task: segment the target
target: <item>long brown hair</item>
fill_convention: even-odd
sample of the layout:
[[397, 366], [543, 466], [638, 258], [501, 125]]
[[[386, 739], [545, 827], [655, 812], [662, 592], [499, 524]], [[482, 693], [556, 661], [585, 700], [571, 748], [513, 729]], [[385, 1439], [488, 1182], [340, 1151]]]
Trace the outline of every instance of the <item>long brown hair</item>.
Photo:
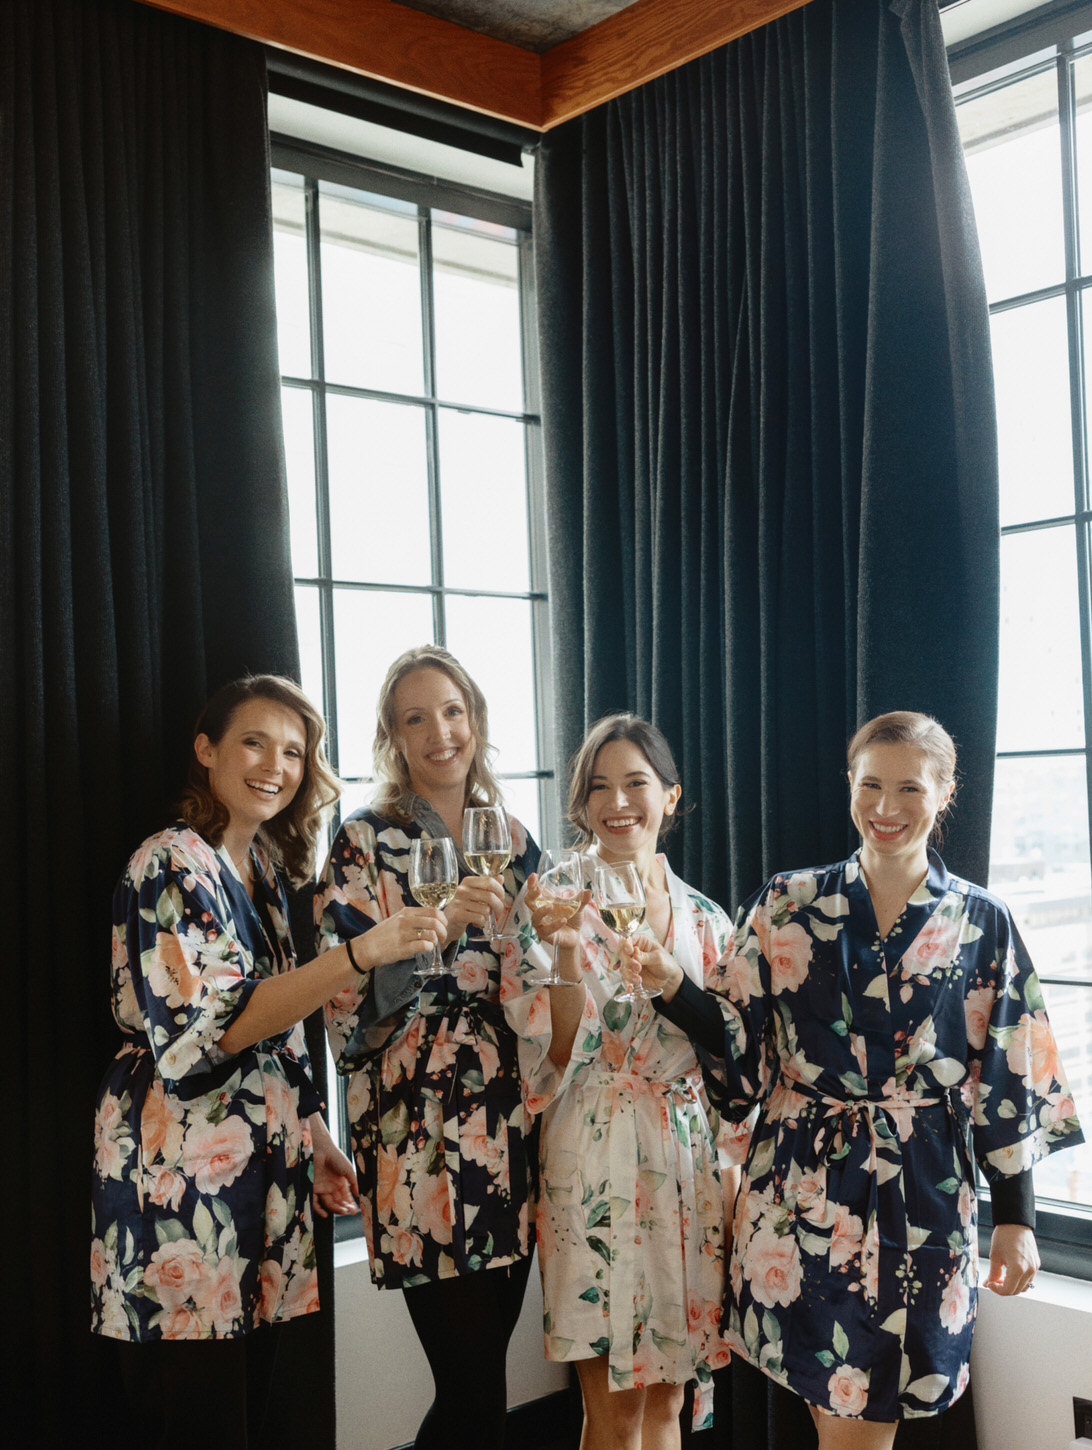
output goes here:
[[[597, 754], [606, 744], [618, 740], [628, 741], [639, 749], [664, 788], [681, 787], [681, 780], [670, 746], [661, 731], [651, 723], [634, 714], [626, 712], [603, 717], [591, 726], [570, 765], [570, 784], [567, 817], [577, 833], [576, 849], [583, 850], [595, 840], [588, 819], [587, 808]], [[663, 816], [658, 837], [663, 840], [677, 822], [678, 810], [672, 814]]]
[[488, 739], [488, 711], [483, 693], [461, 664], [448, 651], [437, 645], [424, 645], [408, 649], [392, 663], [382, 684], [377, 704], [377, 726], [373, 752], [376, 775], [381, 784], [375, 802], [385, 815], [401, 825], [410, 824], [398, 805], [399, 799], [412, 789], [407, 764], [397, 744], [398, 724], [395, 715], [394, 693], [401, 681], [417, 670], [434, 669], [442, 673], [459, 689], [466, 703], [469, 723], [476, 747], [466, 781], [464, 806], [501, 804], [501, 788], [490, 766], [495, 752]]
[[[298, 685], [286, 677], [265, 674], [247, 676], [223, 686], [208, 701], [195, 722], [192, 740], [203, 734], [215, 745], [219, 743], [240, 706], [251, 700], [264, 699], [294, 711], [304, 722], [306, 741], [302, 780], [291, 802], [271, 820], [260, 827], [255, 838], [274, 866], [283, 869], [296, 886], [313, 880], [317, 844], [326, 813], [340, 796], [340, 783], [328, 765], [323, 748], [325, 721]], [[230, 815], [211, 788], [208, 769], [200, 763], [191, 749], [187, 785], [177, 809], [187, 824], [216, 846], [220, 846]]]

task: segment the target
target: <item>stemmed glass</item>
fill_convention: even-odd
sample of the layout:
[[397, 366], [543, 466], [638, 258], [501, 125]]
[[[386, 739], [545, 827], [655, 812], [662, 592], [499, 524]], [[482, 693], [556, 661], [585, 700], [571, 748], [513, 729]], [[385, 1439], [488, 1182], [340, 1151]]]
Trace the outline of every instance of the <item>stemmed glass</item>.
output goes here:
[[[553, 851], [547, 850], [541, 854], [538, 870], [538, 895], [556, 903], [574, 903], [582, 896], [584, 889], [583, 865], [579, 852], [572, 850]], [[563, 986], [574, 985], [561, 976], [559, 967], [558, 940], [554, 937], [551, 966], [548, 971], [540, 970], [525, 979], [534, 986]]]
[[[463, 813], [463, 849], [467, 864], [472, 872], [480, 877], [499, 876], [509, 863], [511, 852], [511, 838], [507, 815], [501, 806], [467, 808]], [[484, 931], [487, 939], [511, 940], [515, 935], [512, 931], [499, 932], [491, 909]]]
[[[646, 905], [643, 883], [635, 864], [628, 862], [600, 863], [594, 873], [594, 898], [600, 915], [608, 928], [628, 941], [639, 931], [644, 921]], [[623, 977], [623, 990], [615, 995], [618, 1000], [628, 1002], [643, 1002], [661, 994], [659, 988], [647, 989], [639, 978], [629, 986]]]
[[[454, 896], [458, 881], [457, 859], [453, 840], [449, 837], [439, 838], [423, 838], [412, 841], [408, 877], [411, 894], [421, 906], [443, 909]], [[437, 945], [434, 941], [431, 966], [416, 967], [416, 974], [420, 979], [445, 975], [446, 971]]]

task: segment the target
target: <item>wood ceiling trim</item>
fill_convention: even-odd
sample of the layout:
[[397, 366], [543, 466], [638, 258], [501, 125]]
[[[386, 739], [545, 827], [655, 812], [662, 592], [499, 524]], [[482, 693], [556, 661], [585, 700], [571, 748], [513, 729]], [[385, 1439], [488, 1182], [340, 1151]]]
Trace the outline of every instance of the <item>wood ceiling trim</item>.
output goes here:
[[158, 8], [281, 48], [533, 128], [543, 129], [539, 55], [388, 0], [141, 0]]
[[542, 54], [543, 129], [547, 129], [626, 92], [806, 4], [810, 0], [641, 0]]
[[541, 55], [388, 0], [140, 0], [157, 8], [537, 130], [547, 129], [642, 84], [806, 4], [810, 0], [641, 0]]

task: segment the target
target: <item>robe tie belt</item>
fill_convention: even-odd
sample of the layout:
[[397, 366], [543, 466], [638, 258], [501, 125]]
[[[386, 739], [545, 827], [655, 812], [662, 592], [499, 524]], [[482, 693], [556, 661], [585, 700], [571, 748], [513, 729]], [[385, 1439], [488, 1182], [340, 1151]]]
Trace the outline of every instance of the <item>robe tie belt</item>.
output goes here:
[[[609, 1255], [610, 1272], [608, 1365], [611, 1389], [642, 1388], [637, 1361], [642, 1334], [634, 1334], [634, 1321], [644, 1328], [640, 1307], [642, 1241], [639, 1210], [642, 1194], [648, 1191], [641, 1174], [659, 1170], [642, 1153], [635, 1108], [640, 1099], [657, 1099], [662, 1141], [674, 1145], [674, 1160], [659, 1167], [675, 1174], [679, 1185], [680, 1212], [695, 1222], [699, 1212], [693, 1156], [683, 1148], [667, 1120], [673, 1104], [679, 1108], [704, 1110], [701, 1071], [696, 1069], [670, 1080], [654, 1080], [632, 1072], [592, 1072], [580, 1078], [582, 1092], [609, 1097], [608, 1157], [610, 1194], [609, 1235], [593, 1234]], [[682, 1384], [693, 1377], [688, 1311], [690, 1288], [686, 1281], [686, 1266], [680, 1233], [676, 1281], [680, 1287], [678, 1347], [672, 1357], [671, 1344], [658, 1343], [670, 1381]], [[711, 1413], [711, 1380], [695, 1385], [695, 1425]]]
[[[859, 1260], [860, 1282], [868, 1300], [875, 1302], [875, 1272], [879, 1251], [879, 1189], [882, 1181], [902, 1176], [900, 1121], [911, 1131], [906, 1114], [943, 1105], [951, 1111], [951, 1099], [946, 1095], [925, 1096], [907, 1092], [884, 1097], [833, 1097], [787, 1072], [783, 1072], [771, 1098], [769, 1117], [778, 1122], [800, 1116], [791, 1103], [791, 1094], [808, 1100], [803, 1110], [818, 1119], [808, 1160], [816, 1187], [800, 1217], [806, 1222], [831, 1231], [830, 1254], [832, 1272], [851, 1257], [853, 1238], [847, 1236], [848, 1224], [838, 1225], [837, 1215], [830, 1214], [828, 1185], [832, 1173], [840, 1176], [842, 1164], [849, 1152], [849, 1140], [861, 1132], [868, 1134], [868, 1157], [859, 1167], [867, 1174], [868, 1194], [864, 1217]], [[905, 1251], [906, 1242], [896, 1246]]]

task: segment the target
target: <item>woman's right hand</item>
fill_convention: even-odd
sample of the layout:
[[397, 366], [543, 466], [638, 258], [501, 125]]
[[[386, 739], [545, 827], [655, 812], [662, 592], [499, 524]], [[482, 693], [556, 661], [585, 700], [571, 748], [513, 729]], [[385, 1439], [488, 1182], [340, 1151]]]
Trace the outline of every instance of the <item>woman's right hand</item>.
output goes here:
[[531, 914], [531, 925], [540, 941], [547, 942], [556, 941], [559, 948], [578, 946], [580, 934], [580, 919], [584, 909], [591, 900], [591, 892], [586, 890], [577, 897], [563, 900], [540, 892], [537, 873], [533, 873], [527, 878], [525, 903]]
[[403, 908], [392, 916], [378, 922], [352, 940], [352, 955], [358, 967], [365, 971], [431, 951], [436, 943], [446, 943], [447, 925], [442, 913], [439, 909], [413, 906]]

